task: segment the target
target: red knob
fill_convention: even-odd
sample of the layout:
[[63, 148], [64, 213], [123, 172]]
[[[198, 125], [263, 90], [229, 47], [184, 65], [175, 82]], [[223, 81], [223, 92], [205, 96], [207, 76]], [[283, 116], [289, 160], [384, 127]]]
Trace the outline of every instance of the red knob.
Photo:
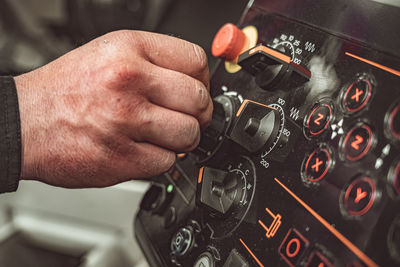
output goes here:
[[246, 36], [241, 29], [230, 23], [223, 25], [217, 33], [213, 41], [212, 48], [212, 53], [214, 57], [218, 57], [226, 60], [231, 61], [237, 58], [240, 54], [245, 44]]

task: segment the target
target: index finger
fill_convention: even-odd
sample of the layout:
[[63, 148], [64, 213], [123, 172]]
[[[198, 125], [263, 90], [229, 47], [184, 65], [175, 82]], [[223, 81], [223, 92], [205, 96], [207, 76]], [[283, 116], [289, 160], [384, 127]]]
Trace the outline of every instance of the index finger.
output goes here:
[[138, 40], [145, 55], [150, 62], [161, 67], [183, 73], [192, 77], [200, 81], [208, 88], [209, 86], [209, 71], [207, 57], [203, 49], [199, 46], [190, 42], [170, 36], [160, 34], [136, 31], [137, 36], [136, 40]]

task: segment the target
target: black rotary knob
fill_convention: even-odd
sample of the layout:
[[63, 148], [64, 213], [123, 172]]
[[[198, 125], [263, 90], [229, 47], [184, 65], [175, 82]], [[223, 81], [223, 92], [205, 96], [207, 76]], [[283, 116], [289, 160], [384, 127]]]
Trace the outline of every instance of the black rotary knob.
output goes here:
[[247, 151], [251, 153], [255, 153], [265, 147], [275, 145], [279, 138], [280, 133], [283, 127], [283, 122], [278, 111], [274, 108], [263, 104], [248, 100], [245, 100], [236, 115], [237, 119], [229, 135], [230, 139]]
[[235, 98], [223, 95], [221, 95], [216, 97], [213, 101], [214, 109], [211, 123], [207, 128], [202, 134], [199, 146], [198, 146], [194, 152], [198, 156], [198, 160], [201, 164], [208, 160], [218, 151], [222, 144], [231, 125], [234, 114], [236, 104], [237, 100]]
[[245, 186], [245, 178], [236, 173], [208, 167], [203, 167], [202, 180], [197, 189], [197, 196], [199, 203], [216, 212], [223, 215], [227, 214], [233, 205], [238, 205], [243, 199], [246, 191], [242, 188]]

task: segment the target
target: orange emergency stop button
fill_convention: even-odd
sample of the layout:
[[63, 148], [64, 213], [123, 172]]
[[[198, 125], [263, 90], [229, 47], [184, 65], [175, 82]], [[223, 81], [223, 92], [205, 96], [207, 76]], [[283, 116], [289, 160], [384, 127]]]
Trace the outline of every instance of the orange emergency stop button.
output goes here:
[[213, 56], [224, 59], [228, 61], [232, 61], [237, 58], [240, 54], [244, 46], [245, 46], [246, 36], [243, 31], [231, 23], [227, 23], [218, 31], [213, 41], [212, 48], [212, 52]]

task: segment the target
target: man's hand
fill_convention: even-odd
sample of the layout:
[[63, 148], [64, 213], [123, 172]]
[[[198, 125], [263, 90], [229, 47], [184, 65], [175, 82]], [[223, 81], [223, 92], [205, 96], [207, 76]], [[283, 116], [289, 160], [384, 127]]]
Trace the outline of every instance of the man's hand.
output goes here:
[[206, 56], [203, 50], [198, 46], [176, 38], [157, 34], [132, 31], [120, 31], [105, 35], [69, 53], [44, 67], [15, 78], [17, 87], [21, 119], [23, 151], [22, 179], [36, 179], [54, 185], [66, 187], [98, 187], [107, 186], [132, 179], [149, 177], [167, 171], [175, 162], [175, 152], [185, 152], [196, 148], [200, 138], [200, 129], [206, 127], [211, 118], [212, 104], [209, 92], [209, 74]]

